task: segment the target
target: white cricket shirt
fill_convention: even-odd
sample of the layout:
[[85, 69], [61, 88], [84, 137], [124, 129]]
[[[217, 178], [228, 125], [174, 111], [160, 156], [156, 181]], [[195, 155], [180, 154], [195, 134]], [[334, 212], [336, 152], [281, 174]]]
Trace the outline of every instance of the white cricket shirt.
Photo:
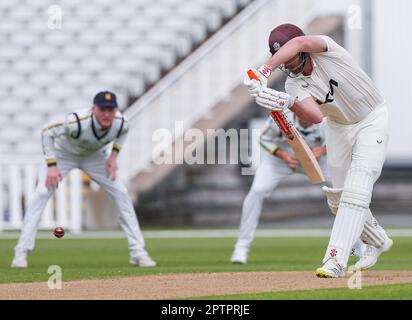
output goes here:
[[81, 109], [67, 115], [59, 120], [50, 122], [42, 131], [42, 140], [43, 152], [48, 163], [51, 164], [56, 161], [56, 152], [60, 151], [79, 156], [87, 156], [107, 147], [110, 143], [114, 142], [114, 148], [119, 151], [126, 137], [129, 127], [127, 119], [122, 115], [120, 111], [117, 111], [114, 121], [109, 129], [103, 130], [90, 109]]
[[287, 93], [295, 97], [300, 101], [311, 96], [318, 102], [322, 114], [332, 121], [342, 124], [353, 124], [358, 122], [365, 118], [369, 113], [378, 108], [384, 103], [384, 99], [372, 81], [362, 69], [357, 64], [346, 50], [337, 44], [334, 40], [327, 36], [318, 36], [326, 42], [328, 48], [326, 52], [318, 53], [309, 53], [313, 63], [313, 70], [310, 76], [299, 75], [295, 78], [288, 77], [285, 85], [285, 89]]

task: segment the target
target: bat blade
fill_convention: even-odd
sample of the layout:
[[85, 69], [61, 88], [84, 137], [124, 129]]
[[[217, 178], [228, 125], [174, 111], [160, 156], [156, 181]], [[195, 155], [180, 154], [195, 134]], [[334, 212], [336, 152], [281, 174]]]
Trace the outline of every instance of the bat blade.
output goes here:
[[292, 130], [294, 134], [294, 139], [287, 139], [288, 144], [290, 145], [303, 168], [312, 184], [317, 184], [324, 183], [325, 179], [322, 171], [317, 160], [312, 151], [307, 144], [301, 135], [295, 127], [290, 130]]

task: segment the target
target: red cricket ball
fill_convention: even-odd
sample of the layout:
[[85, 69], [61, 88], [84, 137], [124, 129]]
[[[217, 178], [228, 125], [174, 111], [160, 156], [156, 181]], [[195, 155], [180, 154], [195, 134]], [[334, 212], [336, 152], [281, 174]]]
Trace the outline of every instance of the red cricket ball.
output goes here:
[[62, 227], [58, 227], [54, 229], [53, 233], [55, 237], [60, 238], [64, 236], [65, 232], [65, 231]]

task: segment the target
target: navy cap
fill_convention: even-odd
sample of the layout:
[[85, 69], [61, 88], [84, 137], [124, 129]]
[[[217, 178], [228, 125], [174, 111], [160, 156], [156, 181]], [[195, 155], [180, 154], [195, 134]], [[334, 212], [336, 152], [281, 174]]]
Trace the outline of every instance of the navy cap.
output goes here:
[[99, 107], [109, 107], [118, 108], [116, 96], [114, 93], [107, 91], [104, 91], [100, 92], [95, 96], [93, 101], [94, 105], [98, 106]]

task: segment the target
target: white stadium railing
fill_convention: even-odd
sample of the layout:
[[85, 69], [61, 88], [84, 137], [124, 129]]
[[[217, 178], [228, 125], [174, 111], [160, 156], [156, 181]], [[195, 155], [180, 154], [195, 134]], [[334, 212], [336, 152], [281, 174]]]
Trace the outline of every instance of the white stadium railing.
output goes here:
[[[0, 157], [0, 185], [2, 189], [0, 195], [0, 230], [20, 229], [22, 226], [24, 214], [28, 204], [32, 198], [36, 185], [38, 172], [40, 161], [36, 158], [31, 157], [14, 159], [4, 157]], [[55, 194], [48, 203], [45, 210], [42, 214], [39, 229], [49, 229], [58, 226], [70, 229], [73, 233], [77, 233], [81, 231], [82, 213], [82, 175], [80, 170], [73, 170], [68, 177], [61, 182]]]

